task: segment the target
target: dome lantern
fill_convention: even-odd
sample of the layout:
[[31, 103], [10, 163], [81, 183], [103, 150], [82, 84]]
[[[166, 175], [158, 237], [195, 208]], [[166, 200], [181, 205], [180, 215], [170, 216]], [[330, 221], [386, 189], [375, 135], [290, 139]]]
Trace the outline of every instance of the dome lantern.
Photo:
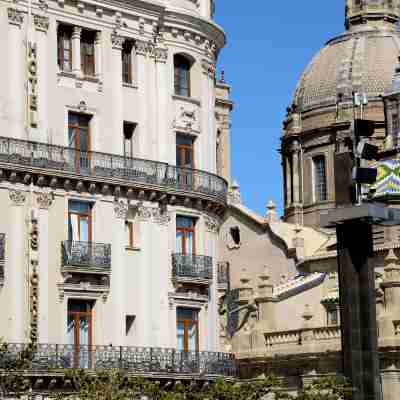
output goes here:
[[378, 27], [385, 26], [394, 30], [398, 21], [400, 12], [399, 5], [399, 0], [346, 0], [346, 19], [345, 24], [347, 29], [352, 30], [356, 29], [366, 24]]

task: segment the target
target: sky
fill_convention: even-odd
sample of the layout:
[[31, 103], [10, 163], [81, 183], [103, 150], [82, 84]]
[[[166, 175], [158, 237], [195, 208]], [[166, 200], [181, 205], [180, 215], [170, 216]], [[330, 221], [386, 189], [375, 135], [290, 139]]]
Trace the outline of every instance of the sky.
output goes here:
[[344, 18], [345, 0], [311, 0], [295, 1], [249, 0], [245, 1], [233, 0], [216, 0], [216, 13], [215, 20], [227, 33], [227, 44], [220, 54], [218, 65], [225, 70], [225, 79], [232, 87], [231, 95], [235, 105], [232, 115], [231, 151], [232, 161], [232, 176], [240, 185], [243, 203], [261, 215], [265, 215], [267, 202], [272, 199], [282, 213], [282, 177], [279, 152], [282, 123], [286, 113], [286, 107], [291, 104], [293, 93], [302, 72], [315, 54], [330, 38], [344, 31]]

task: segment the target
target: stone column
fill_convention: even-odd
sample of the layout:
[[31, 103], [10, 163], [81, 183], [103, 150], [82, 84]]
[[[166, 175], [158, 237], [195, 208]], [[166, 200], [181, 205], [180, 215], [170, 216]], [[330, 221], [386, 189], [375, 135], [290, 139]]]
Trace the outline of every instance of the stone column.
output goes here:
[[381, 392], [383, 396], [381, 400], [398, 400], [400, 389], [400, 368], [398, 360], [383, 359], [381, 363], [382, 364], [381, 377]]
[[300, 203], [300, 181], [299, 160], [299, 154], [300, 150], [298, 142], [297, 141], [293, 143], [293, 150], [292, 154], [293, 154], [292, 164], [293, 172], [292, 170], [293, 176], [293, 201], [296, 206]]
[[82, 29], [79, 27], [74, 26], [72, 36], [72, 72], [78, 76], [78, 77], [82, 77], [81, 62], [81, 35]]
[[6, 52], [7, 56], [3, 61], [8, 63], [8, 76], [7, 74], [8, 89], [5, 94], [4, 103], [6, 106], [8, 122], [8, 135], [15, 138], [25, 138], [25, 132], [27, 109], [27, 94], [25, 87], [27, 80], [25, 53], [24, 37], [22, 27], [24, 20], [24, 13], [17, 8], [8, 8], [9, 35], [6, 41], [8, 49]]
[[125, 39], [123, 37], [116, 34], [111, 34], [111, 41], [112, 45], [111, 64], [112, 77], [111, 86], [111, 96], [112, 100], [111, 104], [113, 119], [113, 131], [114, 135], [112, 141], [112, 153], [117, 154], [122, 154], [123, 148], [123, 108], [122, 85], [122, 47]]
[[96, 33], [95, 46], [94, 50], [95, 58], [95, 75], [97, 79], [101, 80], [102, 78], [102, 49], [101, 40], [102, 36], [100, 31], [99, 31], [97, 32]]
[[49, 72], [48, 69], [48, 62], [47, 37], [47, 33], [49, 26], [49, 17], [38, 15], [34, 15], [34, 22], [37, 33], [36, 34], [36, 40], [38, 59], [38, 72], [37, 70], [38, 78], [37, 89], [38, 127], [37, 136], [31, 139], [43, 142], [47, 142], [48, 136], [48, 122], [49, 118], [48, 113], [48, 87], [47, 89]]
[[49, 343], [49, 316], [49, 267], [50, 269], [49, 260], [49, 209], [53, 201], [53, 193], [41, 192], [36, 197], [37, 206], [39, 207], [38, 217], [39, 245], [39, 260], [38, 264], [39, 284], [39, 330], [38, 343]]
[[286, 207], [290, 207], [292, 204], [292, 180], [291, 176], [292, 172], [292, 166], [290, 160], [291, 155], [290, 154], [286, 154], [285, 162], [286, 164]]
[[267, 266], [264, 266], [264, 270], [262, 274], [259, 275], [258, 296], [256, 300], [259, 307], [259, 317], [260, 325], [264, 331], [273, 331], [275, 328], [275, 311], [273, 293], [273, 285], [270, 280], [269, 270]]
[[26, 270], [27, 262], [26, 253], [27, 233], [25, 217], [25, 213], [26, 193], [20, 190], [10, 189], [9, 194], [11, 205], [9, 209], [9, 234], [7, 238], [7, 261], [8, 287], [10, 292], [8, 314], [10, 340], [16, 343], [21, 343], [27, 340], [26, 334], [28, 326], [27, 322], [29, 317], [27, 305], [27, 284], [26, 279], [27, 275]]

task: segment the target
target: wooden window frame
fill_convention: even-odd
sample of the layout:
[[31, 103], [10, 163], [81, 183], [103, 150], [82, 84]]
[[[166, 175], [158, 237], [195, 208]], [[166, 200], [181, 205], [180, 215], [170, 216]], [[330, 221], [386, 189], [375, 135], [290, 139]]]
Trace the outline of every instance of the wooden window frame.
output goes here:
[[[95, 59], [95, 31], [83, 30], [82, 31], [80, 43], [81, 59], [81, 70], [84, 76], [89, 77], [95, 77], [96, 72]], [[88, 49], [91, 49], [91, 53], [90, 55]]]
[[[181, 54], [176, 54], [174, 57], [174, 93], [179, 96], [186, 97], [191, 97], [191, 74], [192, 64], [188, 58]], [[187, 87], [183, 87], [181, 84], [181, 75], [184, 71], [187, 75], [185, 82]]]
[[[196, 313], [197, 317], [196, 319], [184, 318], [180, 318], [178, 315], [178, 310], [181, 309], [185, 309], [185, 307], [179, 307], [177, 310], [177, 328], [179, 323], [182, 323], [184, 327], [184, 347], [183, 351], [187, 352], [192, 351], [199, 352], [199, 310], [195, 309], [191, 309], [192, 311]], [[189, 350], [189, 334], [190, 326], [191, 324], [195, 326], [196, 332], [196, 350]]]
[[[79, 237], [81, 237], [80, 230], [80, 228], [81, 218], [87, 220], [89, 229], [88, 230], [88, 243], [92, 242], [93, 237], [92, 214], [92, 207], [91, 203], [83, 202], [78, 201], [80, 200], [72, 200], [74, 201], [86, 204], [90, 205], [89, 206], [89, 211], [86, 213], [82, 212], [70, 211], [70, 207], [68, 204], [68, 223], [71, 219], [71, 215], [76, 215], [78, 218], [78, 227]], [[71, 242], [74, 239], [70, 238]]]
[[[58, 27], [57, 34], [58, 62], [58, 66], [61, 71], [66, 72], [72, 72], [72, 67], [73, 63], [72, 56], [73, 58], [72, 45], [72, 27], [70, 27], [65, 25], [61, 25]], [[67, 39], [69, 43], [69, 66], [66, 70], [64, 66], [65, 62], [65, 57], [64, 59], [65, 54], [64, 41]]]
[[[177, 220], [178, 222], [178, 218], [184, 218], [192, 221], [193, 225], [190, 227], [184, 227], [176, 225], [176, 235], [178, 232], [182, 234], [182, 255], [196, 255], [196, 219], [191, 217], [183, 216], [179, 216], [178, 215]], [[187, 236], [188, 232], [192, 234], [192, 250], [193, 250], [191, 254], [188, 254], [187, 251], [186, 246]]]
[[[186, 156], [186, 152], [191, 154], [192, 165], [189, 169], [195, 169], [195, 142], [193, 137], [187, 135], [177, 134], [176, 145], [176, 153], [177, 151], [176, 159], [178, 159], [178, 151], [180, 154], [181, 161], [186, 159], [185, 154]], [[179, 137], [189, 138], [191, 140], [191, 144], [188, 144], [178, 143]], [[177, 164], [178, 167], [187, 168], [189, 168], [182, 165]]]
[[[74, 148], [76, 153], [75, 156], [75, 167], [77, 172], [79, 173], [81, 168], [81, 161], [80, 157], [82, 151], [81, 148], [81, 138], [80, 131], [83, 129], [87, 131], [86, 135], [87, 141], [86, 145], [87, 149], [83, 150], [88, 154], [86, 154], [88, 166], [90, 163], [91, 133], [90, 126], [91, 116], [84, 114], [77, 113], [73, 112], [68, 112], [68, 136], [70, 133], [71, 128], [75, 133], [75, 142]], [[72, 122], [71, 119], [72, 116], [77, 116], [78, 122]], [[87, 119], [87, 125], [81, 124], [81, 119]]]

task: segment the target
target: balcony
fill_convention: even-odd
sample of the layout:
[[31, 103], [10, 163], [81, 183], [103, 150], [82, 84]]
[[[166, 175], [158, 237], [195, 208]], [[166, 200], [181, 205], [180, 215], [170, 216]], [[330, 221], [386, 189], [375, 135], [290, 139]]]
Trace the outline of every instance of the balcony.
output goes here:
[[4, 233], [0, 233], [0, 286], [2, 286], [4, 281], [4, 272], [5, 254], [5, 235]]
[[211, 257], [207, 256], [196, 255], [176, 253], [172, 255], [172, 271], [174, 279], [181, 282], [184, 281], [201, 283], [205, 284], [209, 284], [209, 282], [213, 277], [213, 261]]
[[62, 263], [62, 268], [64, 272], [74, 272], [100, 274], [110, 274], [111, 268], [111, 245], [109, 244], [96, 243], [92, 242], [68, 241], [63, 241], [61, 245]]
[[0, 164], [12, 165], [13, 171], [22, 170], [33, 172], [43, 175], [55, 174], [60, 177], [69, 178], [88, 179], [103, 182], [109, 182], [118, 185], [133, 185], [144, 189], [166, 191], [176, 194], [183, 194], [196, 195], [204, 198], [226, 203], [227, 193], [227, 182], [222, 178], [214, 174], [199, 170], [182, 168], [160, 162], [142, 159], [130, 158], [118, 155], [88, 151], [82, 151], [72, 148], [10, 138], [0, 137]]
[[[121, 369], [129, 373], [151, 376], [177, 376], [181, 377], [210, 376], [233, 377], [236, 373], [234, 356], [230, 354], [213, 352], [186, 352], [169, 348], [130, 347], [120, 346], [104, 346], [36, 344], [31, 357], [23, 366], [25, 373], [31, 371], [36, 373], [77, 368], [95, 370]], [[20, 369], [22, 353], [28, 348], [28, 344], [5, 344], [3, 349], [0, 353], [0, 369]]]

